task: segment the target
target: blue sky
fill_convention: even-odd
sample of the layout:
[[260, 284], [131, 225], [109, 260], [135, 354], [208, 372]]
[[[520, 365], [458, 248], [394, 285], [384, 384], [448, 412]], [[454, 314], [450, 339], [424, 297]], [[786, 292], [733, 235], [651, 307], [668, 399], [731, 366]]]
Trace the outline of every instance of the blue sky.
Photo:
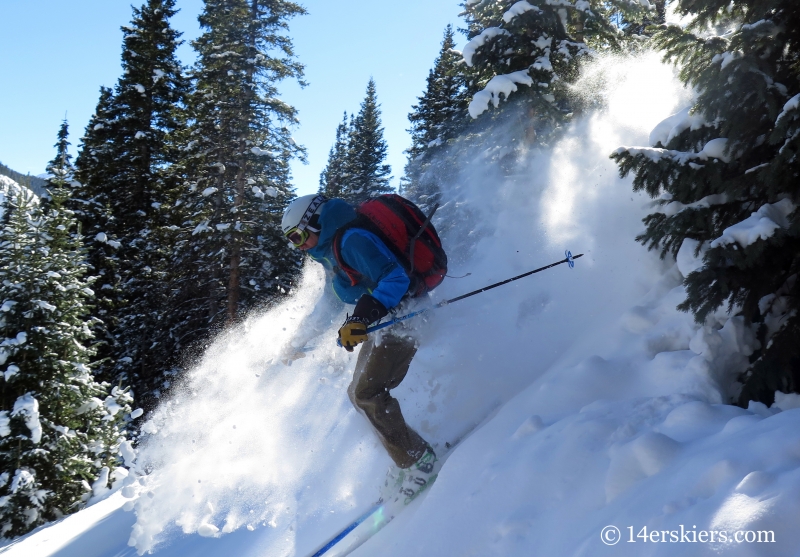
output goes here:
[[[301, 124], [293, 133], [296, 140], [308, 148], [308, 165], [293, 164], [294, 182], [300, 195], [317, 190], [319, 175], [326, 162], [343, 111], [357, 112], [370, 76], [375, 78], [389, 150], [388, 160], [397, 184], [405, 161], [403, 151], [409, 144], [407, 113], [425, 88], [425, 79], [438, 52], [446, 24], [461, 26], [459, 0], [407, 0], [400, 2], [360, 0], [308, 0], [302, 3], [310, 14], [290, 21], [290, 31], [299, 60], [306, 65], [306, 80], [310, 85], [304, 89], [288, 82], [281, 86], [281, 98], [298, 108]], [[73, 154], [96, 104], [100, 85], [113, 86], [120, 75], [121, 27], [131, 21], [131, 2], [118, 0], [80, 0], [72, 3], [61, 0], [2, 0], [0, 10], [0, 162], [22, 173], [40, 174], [52, 156], [57, 130], [66, 113], [69, 121]], [[200, 33], [196, 18], [203, 6], [202, 0], [177, 0], [180, 12], [173, 20], [173, 27], [184, 33], [187, 43]], [[188, 43], [179, 52], [185, 65], [195, 59]], [[459, 47], [466, 41], [458, 34]]]

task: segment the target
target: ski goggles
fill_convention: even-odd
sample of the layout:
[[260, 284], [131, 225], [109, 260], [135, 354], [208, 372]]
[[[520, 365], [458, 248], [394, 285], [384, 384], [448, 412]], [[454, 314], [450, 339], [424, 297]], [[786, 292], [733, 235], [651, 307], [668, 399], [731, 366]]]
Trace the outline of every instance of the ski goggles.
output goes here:
[[[289, 230], [284, 236], [296, 247], [302, 246], [307, 240], [309, 236], [309, 232], [305, 227], [309, 227], [309, 223], [316, 213], [319, 207], [328, 200], [323, 194], [318, 194], [312, 201], [307, 208], [303, 216], [297, 226]], [[311, 231], [318, 232], [318, 229], [311, 228]]]
[[297, 227], [295, 227], [285, 234], [285, 236], [294, 246], [298, 248], [304, 244], [305, 244], [309, 236], [309, 231], [304, 229], [300, 229]]

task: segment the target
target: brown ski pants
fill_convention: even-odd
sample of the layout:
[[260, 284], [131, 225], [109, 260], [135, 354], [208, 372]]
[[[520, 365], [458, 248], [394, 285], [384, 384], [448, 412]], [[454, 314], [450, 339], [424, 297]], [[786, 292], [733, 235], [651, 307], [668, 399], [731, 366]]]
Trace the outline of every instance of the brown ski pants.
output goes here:
[[399, 385], [407, 374], [412, 359], [417, 350], [415, 341], [405, 336], [384, 333], [379, 345], [374, 344], [372, 337], [361, 347], [357, 361], [353, 379], [347, 392], [355, 407], [366, 415], [393, 461], [401, 468], [408, 468], [423, 455], [427, 447], [426, 441], [406, 424], [398, 401], [390, 395], [389, 391]]

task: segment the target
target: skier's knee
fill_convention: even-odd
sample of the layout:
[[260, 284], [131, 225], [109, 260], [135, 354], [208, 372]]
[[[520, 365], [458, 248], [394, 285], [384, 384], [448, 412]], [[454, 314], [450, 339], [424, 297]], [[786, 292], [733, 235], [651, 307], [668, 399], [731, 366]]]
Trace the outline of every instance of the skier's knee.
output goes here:
[[372, 398], [365, 393], [356, 390], [351, 398], [352, 403], [358, 408], [367, 411], [368, 407], [374, 405]]
[[386, 399], [391, 398], [387, 390], [381, 390], [377, 392], [371, 389], [356, 389], [353, 393], [351, 400], [356, 407], [368, 413], [371, 409], [385, 404]]

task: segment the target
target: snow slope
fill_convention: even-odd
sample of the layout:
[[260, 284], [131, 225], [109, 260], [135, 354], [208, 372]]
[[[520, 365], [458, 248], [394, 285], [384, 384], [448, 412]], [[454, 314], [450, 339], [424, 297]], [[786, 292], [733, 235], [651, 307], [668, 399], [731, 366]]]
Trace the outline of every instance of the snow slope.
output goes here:
[[[439, 450], [477, 427], [453, 452], [427, 496], [353, 554], [358, 556], [459, 555], [794, 555], [799, 542], [800, 458], [800, 397], [781, 397], [783, 410], [754, 407], [750, 411], [723, 405], [756, 343], [738, 321], [721, 314], [702, 328], [674, 308], [683, 298], [680, 275], [699, 264], [683, 252], [680, 266], [659, 260], [634, 242], [650, 200], [631, 192], [630, 180], [620, 180], [609, 154], [620, 145], [643, 145], [656, 124], [686, 106], [687, 96], [655, 54], [637, 60], [599, 60], [585, 83], [606, 82], [607, 110], [575, 122], [552, 149], [529, 152], [510, 181], [479, 171], [479, 159], [465, 166], [460, 200], [482, 226], [451, 232], [476, 238], [475, 256], [450, 270], [467, 278], [446, 280], [431, 301], [444, 299], [563, 258], [565, 248], [584, 255], [572, 270], [563, 265], [431, 313], [414, 326], [422, 345], [405, 381], [396, 391], [406, 417]], [[390, 462], [366, 422], [349, 404], [346, 393], [355, 358], [335, 346], [335, 330], [344, 317], [340, 310], [320, 308], [322, 276], [312, 264], [292, 299], [214, 341], [189, 375], [179, 396], [167, 402], [146, 427], [151, 436], [137, 456], [137, 470], [150, 472], [104, 501], [0, 549], [2, 556], [119, 557], [145, 552], [171, 557], [181, 555], [306, 556], [376, 499]], [[737, 531], [773, 531], [775, 543], [735, 543]], [[622, 540], [611, 548], [600, 538], [605, 526], [617, 526]], [[669, 541], [635, 538], [645, 525]], [[698, 532], [715, 531], [714, 544]], [[605, 530], [605, 541], [613, 541], [614, 530]], [[720, 542], [723, 530], [733, 541]]]

